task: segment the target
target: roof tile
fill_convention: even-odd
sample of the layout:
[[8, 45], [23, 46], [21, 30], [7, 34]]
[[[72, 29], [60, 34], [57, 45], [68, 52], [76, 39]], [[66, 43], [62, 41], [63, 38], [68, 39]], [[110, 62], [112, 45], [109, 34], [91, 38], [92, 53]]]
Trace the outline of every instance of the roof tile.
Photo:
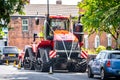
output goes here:
[[[74, 16], [78, 16], [79, 7], [78, 9], [76, 5], [64, 5], [50, 4], [49, 7], [49, 14], [52, 15], [58, 15], [59, 14], [67, 16], [71, 15]], [[42, 16], [46, 16], [44, 15], [47, 14], [47, 5], [45, 4], [28, 4], [30, 5], [25, 5], [25, 9], [24, 10], [26, 14], [26, 15], [23, 16], [33, 16], [37, 15], [37, 13], [38, 11], [38, 15]], [[12, 16], [21, 16], [17, 13]]]

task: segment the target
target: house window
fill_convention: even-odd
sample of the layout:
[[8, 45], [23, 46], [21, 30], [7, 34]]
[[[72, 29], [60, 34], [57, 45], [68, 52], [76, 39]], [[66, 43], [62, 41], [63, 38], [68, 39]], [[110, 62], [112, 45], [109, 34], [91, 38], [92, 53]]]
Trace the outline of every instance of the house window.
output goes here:
[[28, 19], [22, 19], [22, 31], [28, 31]]
[[84, 35], [84, 40], [85, 48], [87, 49], [89, 45], [88, 42], [88, 35]]
[[99, 35], [96, 35], [95, 38], [95, 48], [97, 48], [100, 44], [100, 40]]
[[107, 40], [108, 46], [111, 46], [112, 44], [112, 39], [111, 34], [107, 34]]

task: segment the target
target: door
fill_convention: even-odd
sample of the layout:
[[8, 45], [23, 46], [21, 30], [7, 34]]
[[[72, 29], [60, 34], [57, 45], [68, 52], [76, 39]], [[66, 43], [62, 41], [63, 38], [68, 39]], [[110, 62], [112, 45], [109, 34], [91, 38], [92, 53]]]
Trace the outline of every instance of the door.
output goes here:
[[96, 57], [92, 64], [92, 69], [94, 74], [100, 74], [101, 70], [102, 65], [103, 66], [105, 58], [106, 53], [104, 52], [100, 52]]
[[98, 68], [100, 64], [99, 64], [101, 53], [99, 53], [93, 61], [91, 66], [93, 74], [98, 74]]

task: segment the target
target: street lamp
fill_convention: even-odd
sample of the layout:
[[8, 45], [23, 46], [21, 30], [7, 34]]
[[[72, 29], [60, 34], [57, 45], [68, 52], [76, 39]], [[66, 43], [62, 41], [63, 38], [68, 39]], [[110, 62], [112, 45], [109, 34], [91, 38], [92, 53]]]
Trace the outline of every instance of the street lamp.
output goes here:
[[35, 19], [36, 25], [40, 25], [39, 24], [38, 12], [37, 11], [37, 15]]
[[46, 23], [46, 39], [48, 35], [49, 37], [49, 32], [50, 28], [49, 25], [50, 21], [49, 16], [49, 0], [47, 0], [47, 10]]
[[49, 0], [47, 0], [47, 15], [49, 18]]

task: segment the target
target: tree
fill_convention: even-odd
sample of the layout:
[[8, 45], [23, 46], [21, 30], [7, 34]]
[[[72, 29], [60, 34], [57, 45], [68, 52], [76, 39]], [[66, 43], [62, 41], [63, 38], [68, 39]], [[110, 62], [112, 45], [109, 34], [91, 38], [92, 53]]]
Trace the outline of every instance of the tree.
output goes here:
[[13, 14], [18, 12], [20, 14], [25, 14], [23, 11], [24, 5], [29, 2], [26, 0], [0, 0], [0, 33], [2, 33], [2, 29], [3, 27], [7, 27], [7, 26], [10, 21], [10, 16], [13, 15]]
[[89, 34], [91, 34], [95, 32], [99, 32], [97, 31], [101, 32], [103, 31], [112, 35], [113, 39], [114, 38], [116, 42], [116, 48], [118, 45], [118, 38], [120, 35], [120, 0], [84, 0], [78, 4], [78, 7], [84, 10], [85, 11], [84, 13], [84, 17], [82, 19], [82, 23], [84, 24], [85, 28], [85, 30], [89, 32]]

